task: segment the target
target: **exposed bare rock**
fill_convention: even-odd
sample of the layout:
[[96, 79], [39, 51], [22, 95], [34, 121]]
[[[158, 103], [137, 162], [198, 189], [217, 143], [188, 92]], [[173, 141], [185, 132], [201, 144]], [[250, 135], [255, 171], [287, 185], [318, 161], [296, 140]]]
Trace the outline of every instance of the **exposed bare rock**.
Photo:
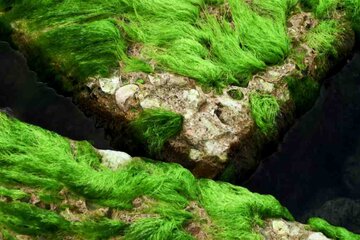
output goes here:
[[109, 150], [98, 150], [98, 151], [102, 158], [102, 164], [107, 167], [113, 170], [115, 170], [119, 168], [121, 166], [125, 165], [133, 160], [132, 157], [128, 154], [124, 152], [115, 151]]
[[263, 228], [259, 228], [258, 231], [264, 236], [266, 240], [330, 240], [323, 233], [311, 231], [308, 225], [306, 225], [296, 222], [292, 222], [286, 221], [282, 219], [269, 219], [265, 221], [265, 225]]

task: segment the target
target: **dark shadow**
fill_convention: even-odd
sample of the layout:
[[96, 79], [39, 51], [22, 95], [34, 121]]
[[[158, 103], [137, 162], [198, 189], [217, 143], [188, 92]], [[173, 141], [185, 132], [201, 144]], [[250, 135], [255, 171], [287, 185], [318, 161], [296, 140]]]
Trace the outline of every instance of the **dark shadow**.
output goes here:
[[59, 95], [45, 84], [38, 82], [35, 73], [30, 71], [24, 56], [10, 47], [8, 43], [0, 41], [0, 108], [6, 108], [17, 118], [25, 122], [33, 124], [58, 133], [69, 138], [77, 140], [87, 140], [99, 148], [109, 148], [109, 141], [105, 140], [104, 130], [95, 126], [95, 120], [88, 118], [72, 103], [71, 99]]

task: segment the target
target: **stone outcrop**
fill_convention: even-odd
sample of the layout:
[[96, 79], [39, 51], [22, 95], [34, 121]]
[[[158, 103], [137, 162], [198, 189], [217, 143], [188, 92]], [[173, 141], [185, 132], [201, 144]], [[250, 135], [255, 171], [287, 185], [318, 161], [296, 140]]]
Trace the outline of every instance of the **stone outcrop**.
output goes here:
[[[0, 166], [1, 170], [0, 189], [0, 239], [79, 239], [190, 239], [206, 240], [217, 239], [227, 240], [238, 239], [287, 239], [322, 240], [329, 239], [322, 233], [313, 229], [312, 225], [304, 225], [293, 221], [291, 214], [272, 196], [253, 193], [244, 188], [207, 179], [198, 180], [187, 170], [176, 164], [158, 162], [131, 157], [125, 153], [106, 150], [96, 150], [89, 143], [70, 140], [53, 133], [31, 125], [24, 124], [0, 112]], [[342, 235], [338, 234], [340, 240], [350, 240], [346, 236], [353, 236], [357, 240], [359, 236], [342, 229]], [[339, 228], [327, 226], [322, 230], [327, 234], [337, 233]]]
[[[205, 87], [194, 79], [161, 70], [153, 73], [135, 72], [125, 73], [123, 65], [108, 78], [96, 76], [89, 77], [86, 82], [76, 82], [71, 90], [72, 97], [85, 113], [96, 117], [99, 123], [106, 127], [108, 135], [113, 139], [113, 146], [119, 149], [126, 149], [131, 153], [140, 153], [140, 145], [128, 125], [144, 110], [162, 108], [181, 114], [184, 118], [183, 128], [179, 135], [168, 140], [161, 152], [155, 155], [157, 159], [179, 163], [192, 171], [197, 177], [217, 178], [223, 173], [242, 180], [257, 166], [265, 147], [277, 141], [282, 133], [292, 124], [297, 106], [296, 100], [289, 88], [288, 78], [294, 78], [301, 82], [308, 78], [315, 85], [332, 66], [348, 54], [354, 43], [354, 34], [344, 16], [340, 14], [336, 15], [337, 29], [330, 33], [332, 40], [330, 45], [331, 49], [323, 52], [323, 42], [317, 38], [312, 38], [314, 34], [330, 34], [321, 32], [322, 28], [318, 28], [324, 20], [316, 19], [312, 13], [304, 12], [298, 5], [295, 11], [291, 13], [287, 21], [287, 31], [291, 41], [291, 52], [283, 62], [274, 66], [268, 66], [265, 70], [253, 75], [246, 86], [229, 85], [219, 89]], [[42, 64], [51, 66], [63, 85], [69, 85], [70, 79], [60, 66], [40, 54], [44, 50], [34, 44], [39, 33], [29, 31], [25, 19], [9, 23], [13, 31], [12, 36], [13, 42], [31, 59], [40, 57]], [[252, 111], [251, 98], [254, 94], [269, 96], [276, 101], [280, 109], [277, 113], [275, 130], [267, 134], [260, 129]], [[141, 47], [135, 45], [128, 48], [128, 55], [132, 57], [140, 55]], [[216, 16], [227, 9], [225, 3], [225, 8], [219, 12], [213, 9], [210, 13]], [[334, 59], [326, 56], [334, 54]], [[150, 65], [156, 65], [151, 59]], [[303, 92], [307, 94], [305, 85]]]

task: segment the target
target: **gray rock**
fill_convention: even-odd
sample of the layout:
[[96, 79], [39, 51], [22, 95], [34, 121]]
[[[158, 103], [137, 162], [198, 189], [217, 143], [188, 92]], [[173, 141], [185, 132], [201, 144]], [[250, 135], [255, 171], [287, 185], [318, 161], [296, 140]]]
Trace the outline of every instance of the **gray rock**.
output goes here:
[[115, 77], [111, 78], [103, 78], [99, 79], [99, 84], [102, 91], [109, 94], [113, 95], [120, 86], [120, 81], [119, 77]]
[[290, 230], [288, 226], [284, 221], [280, 220], [274, 220], [272, 223], [272, 227], [274, 232], [280, 235], [290, 234]]
[[321, 233], [317, 233], [319, 232], [310, 234], [308, 238], [306, 239], [309, 240], [329, 240], [329, 238], [328, 238]]
[[121, 166], [123, 166], [127, 164], [132, 161], [132, 157], [128, 154], [124, 152], [108, 150], [98, 150], [99, 153], [102, 157], [102, 165], [103, 165], [113, 170], [115, 170], [119, 168]]
[[137, 85], [133, 84], [129, 84], [119, 88], [116, 92], [115, 96], [117, 105], [122, 109], [126, 109], [126, 102], [129, 98], [133, 98], [135, 94], [139, 91], [139, 87]]

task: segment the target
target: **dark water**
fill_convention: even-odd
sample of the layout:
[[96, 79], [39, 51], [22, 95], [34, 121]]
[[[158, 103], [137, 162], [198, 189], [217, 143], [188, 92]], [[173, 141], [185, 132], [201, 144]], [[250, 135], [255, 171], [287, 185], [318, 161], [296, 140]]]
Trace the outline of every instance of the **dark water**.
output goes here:
[[78, 140], [87, 140], [91, 142], [98, 148], [108, 148], [109, 144], [105, 137], [103, 129], [98, 129], [94, 120], [86, 117], [72, 102], [71, 99], [58, 95], [55, 91], [44, 84], [37, 82], [37, 78], [35, 73], [30, 71], [27, 65], [25, 58], [19, 53], [11, 49], [7, 43], [0, 41], [0, 108], [7, 108], [7, 111], [19, 119], [25, 122], [40, 126], [46, 129], [54, 131], [64, 136]]
[[305, 221], [311, 216], [317, 216], [322, 217], [334, 224], [346, 227], [360, 234], [360, 53], [358, 49], [347, 65], [338, 73], [325, 81], [321, 91], [321, 95], [313, 109], [300, 119], [297, 123], [287, 134], [278, 151], [263, 162], [249, 181], [245, 184], [250, 190], [265, 194], [272, 194], [285, 206], [290, 210], [298, 220]]

